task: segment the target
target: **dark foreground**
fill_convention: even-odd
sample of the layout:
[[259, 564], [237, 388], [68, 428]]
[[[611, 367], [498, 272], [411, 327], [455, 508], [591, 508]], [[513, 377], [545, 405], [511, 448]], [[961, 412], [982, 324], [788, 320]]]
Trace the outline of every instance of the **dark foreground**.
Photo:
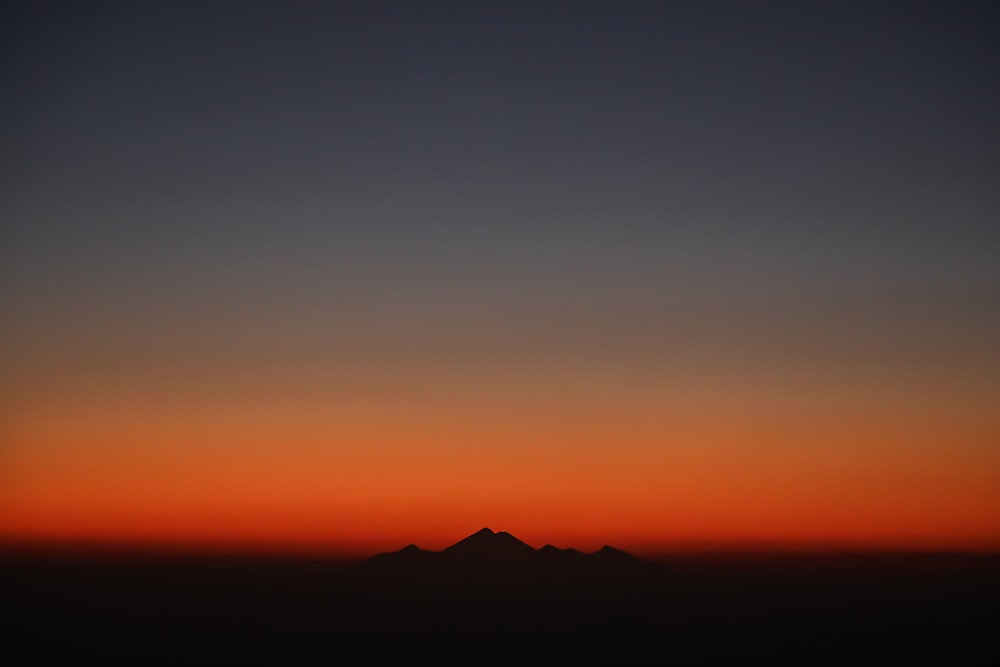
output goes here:
[[347, 564], [314, 558], [20, 554], [0, 558], [4, 606], [11, 611], [5, 624], [4, 654], [17, 656], [16, 665], [93, 658], [139, 664], [163, 661], [182, 663], [350, 664], [430, 658], [436, 664], [528, 663], [632, 664], [937, 665], [950, 667], [1000, 665], [1000, 556], [947, 555], [684, 557], [664, 558], [665, 567], [647, 575], [611, 581], [497, 577], [441, 579], [384, 577]]

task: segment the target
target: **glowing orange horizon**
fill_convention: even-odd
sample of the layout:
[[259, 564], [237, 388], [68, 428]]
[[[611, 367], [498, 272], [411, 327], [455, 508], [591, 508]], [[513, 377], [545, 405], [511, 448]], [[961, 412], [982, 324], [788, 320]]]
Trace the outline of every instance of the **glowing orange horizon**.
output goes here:
[[833, 457], [825, 446], [804, 452], [772, 432], [751, 447], [752, 457], [720, 443], [723, 433], [689, 433], [686, 448], [655, 447], [664, 435], [653, 430], [629, 435], [648, 445], [617, 449], [583, 445], [549, 433], [545, 448], [462, 449], [463, 432], [420, 440], [369, 432], [363, 449], [323, 448], [315, 442], [294, 448], [213, 442], [200, 448], [160, 441], [138, 452], [107, 440], [101, 448], [64, 447], [61, 458], [30, 455], [47, 450], [39, 444], [12, 457], [0, 498], [0, 539], [7, 541], [84, 541], [185, 547], [327, 551], [359, 555], [413, 544], [439, 549], [485, 525], [509, 531], [536, 547], [546, 543], [592, 550], [608, 543], [643, 554], [675, 550], [842, 549], [1000, 550], [1000, 512], [996, 469], [982, 465], [945, 465], [931, 452], [920, 455], [919, 434], [909, 433], [905, 466], [894, 448], [855, 445]]
[[481, 367], [473, 374], [456, 365], [398, 372], [385, 386], [350, 392], [341, 387], [310, 387], [302, 393], [277, 391], [274, 383], [243, 388], [233, 377], [214, 384], [175, 382], [143, 393], [99, 379], [90, 394], [67, 390], [68, 381], [52, 371], [53, 392], [26, 371], [5, 389], [0, 476], [0, 541], [86, 541], [286, 548], [364, 553], [415, 544], [438, 549], [485, 525], [506, 530], [536, 546], [549, 542], [588, 550], [608, 543], [638, 552], [704, 548], [999, 549], [1000, 536], [1000, 426], [990, 403], [991, 385], [946, 394], [927, 386], [822, 383], [794, 375], [713, 377], [699, 368], [681, 376], [612, 367], [577, 382], [570, 362], [555, 369]]

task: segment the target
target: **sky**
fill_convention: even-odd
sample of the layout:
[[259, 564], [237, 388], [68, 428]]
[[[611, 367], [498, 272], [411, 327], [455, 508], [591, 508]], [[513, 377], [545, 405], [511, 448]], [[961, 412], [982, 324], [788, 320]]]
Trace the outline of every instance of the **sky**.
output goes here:
[[317, 548], [360, 553], [412, 544], [438, 549], [486, 525], [532, 543], [594, 548], [606, 543], [639, 551], [702, 548], [1000, 549], [1000, 51], [998, 18], [986, 3], [934, 2], [69, 2], [6, 2], [0, 19], [5, 97], [0, 123], [0, 540]]

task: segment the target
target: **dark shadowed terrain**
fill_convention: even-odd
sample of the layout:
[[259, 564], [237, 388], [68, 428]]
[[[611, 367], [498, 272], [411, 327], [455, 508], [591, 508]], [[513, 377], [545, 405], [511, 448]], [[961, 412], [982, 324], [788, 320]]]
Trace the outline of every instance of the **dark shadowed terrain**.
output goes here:
[[1000, 664], [1000, 556], [941, 554], [671, 556], [647, 563], [611, 547], [590, 554], [548, 546], [536, 550], [508, 534], [483, 530], [440, 552], [431, 552], [412, 546], [358, 563], [318, 557], [46, 553], [7, 550], [2, 560], [3, 605], [13, 612], [5, 623], [5, 652], [25, 661], [102, 659], [141, 664], [148, 661], [358, 664], [383, 658], [408, 661], [429, 658], [437, 664], [529, 663], [676, 664], [897, 665], [984, 666]]

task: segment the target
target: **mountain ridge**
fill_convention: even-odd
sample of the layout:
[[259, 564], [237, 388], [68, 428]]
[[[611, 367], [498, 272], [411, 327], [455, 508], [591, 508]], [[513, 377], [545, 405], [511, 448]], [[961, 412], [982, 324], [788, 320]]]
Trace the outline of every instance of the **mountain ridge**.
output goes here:
[[520, 582], [538, 584], [600, 585], [604, 583], [618, 584], [662, 572], [662, 564], [645, 562], [623, 550], [607, 545], [594, 552], [585, 552], [572, 548], [562, 548], [549, 544], [536, 549], [507, 532], [483, 528], [438, 551], [426, 550], [412, 544], [396, 551], [382, 552], [359, 563], [361, 571], [374, 576], [377, 581], [405, 584], [425, 584], [445, 581], [477, 586]]

